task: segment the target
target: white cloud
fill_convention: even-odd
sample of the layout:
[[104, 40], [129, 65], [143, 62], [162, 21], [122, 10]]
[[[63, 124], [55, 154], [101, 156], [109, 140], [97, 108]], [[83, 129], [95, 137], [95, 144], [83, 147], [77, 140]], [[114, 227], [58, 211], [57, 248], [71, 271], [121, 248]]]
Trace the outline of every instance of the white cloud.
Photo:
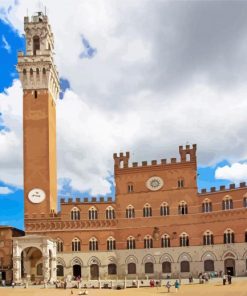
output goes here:
[[225, 167], [218, 167], [215, 172], [215, 178], [218, 179], [224, 179], [229, 180], [235, 182], [247, 181], [247, 163], [232, 163], [234, 164], [223, 166]]
[[[176, 155], [178, 146], [187, 142], [198, 144], [198, 160], [200, 165], [211, 165], [225, 159], [233, 163], [243, 159], [247, 159], [246, 130], [247, 89], [246, 85], [247, 67], [245, 38], [247, 25], [242, 24], [240, 20], [247, 21], [245, 16], [236, 18], [235, 26], [231, 26], [228, 15], [235, 12], [233, 8], [226, 13], [227, 4], [220, 8], [221, 23], [214, 19], [217, 3], [213, 3], [211, 15], [208, 10], [189, 9], [194, 5], [199, 8], [199, 4], [188, 3], [185, 10], [182, 2], [172, 4], [167, 1], [113, 1], [73, 1], [74, 5], [65, 0], [59, 1], [59, 14], [56, 1], [44, 0], [55, 37], [56, 61], [61, 76], [69, 80], [72, 90], [66, 92], [64, 99], [57, 104], [58, 164], [58, 174], [61, 179], [71, 179], [72, 188], [82, 191], [91, 189], [92, 194], [109, 192], [110, 184], [105, 180], [113, 170], [113, 161], [112, 156], [114, 152], [130, 150], [135, 161], [157, 159]], [[21, 115], [22, 93], [20, 85], [17, 80], [6, 94], [0, 94], [0, 105], [2, 109], [4, 123], [10, 130], [0, 132], [1, 165], [0, 179], [8, 183], [22, 185], [22, 124]], [[23, 0], [16, 6], [9, 1], [3, 3], [1, 17], [10, 22], [19, 32], [23, 34], [23, 20], [28, 6], [30, 14], [40, 8], [34, 1]], [[81, 36], [85, 36], [92, 46], [98, 51], [92, 59], [80, 59], [80, 55], [83, 50]], [[200, 20], [196, 25], [195, 20]]]
[[21, 85], [19, 80], [15, 80], [12, 87], [8, 88], [4, 93], [0, 93], [0, 108], [1, 118], [5, 127], [7, 128], [0, 130], [0, 173], [0, 179], [6, 183], [19, 187], [23, 186], [22, 165], [22, 92]]
[[4, 35], [2, 35], [3, 49], [4, 47], [9, 54], [11, 52], [11, 48]]
[[7, 187], [0, 187], [0, 195], [4, 195], [8, 194], [13, 193], [13, 191]]

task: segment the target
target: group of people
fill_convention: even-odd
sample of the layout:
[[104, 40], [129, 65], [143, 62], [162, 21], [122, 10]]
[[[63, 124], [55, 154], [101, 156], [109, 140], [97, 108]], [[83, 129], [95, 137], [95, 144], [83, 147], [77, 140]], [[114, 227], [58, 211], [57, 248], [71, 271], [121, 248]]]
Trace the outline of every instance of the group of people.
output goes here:
[[228, 282], [228, 284], [232, 284], [232, 278], [231, 274], [226, 274], [228, 275], [223, 275], [222, 281], [223, 279], [223, 285], [226, 285], [226, 282]]
[[167, 281], [166, 285], [165, 285], [167, 289], [167, 292], [170, 293], [170, 290], [173, 285], [175, 288], [175, 292], [179, 292], [178, 291], [180, 287], [180, 283], [177, 279], [174, 283], [175, 284], [171, 284], [170, 281]]

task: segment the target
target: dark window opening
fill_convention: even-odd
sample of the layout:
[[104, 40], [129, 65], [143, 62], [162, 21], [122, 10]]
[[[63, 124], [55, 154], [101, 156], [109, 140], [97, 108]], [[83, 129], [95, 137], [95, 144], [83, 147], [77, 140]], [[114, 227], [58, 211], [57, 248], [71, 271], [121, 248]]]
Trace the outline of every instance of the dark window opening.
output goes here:
[[57, 276], [64, 276], [64, 267], [61, 265], [57, 265]]
[[187, 261], [182, 261], [180, 264], [181, 272], [190, 272], [190, 263]]
[[129, 263], [128, 266], [128, 274], [136, 274], [136, 264], [134, 263]]
[[108, 275], [113, 275], [117, 274], [117, 268], [116, 264], [109, 264], [108, 267]]
[[33, 55], [36, 55], [36, 51], [39, 50], [40, 50], [40, 38], [38, 36], [34, 36], [33, 39]]
[[145, 263], [145, 272], [146, 274], [150, 274], [154, 273], [154, 264], [152, 262], [149, 262]]
[[37, 91], [36, 89], [34, 92], [34, 96], [36, 100], [38, 96]]

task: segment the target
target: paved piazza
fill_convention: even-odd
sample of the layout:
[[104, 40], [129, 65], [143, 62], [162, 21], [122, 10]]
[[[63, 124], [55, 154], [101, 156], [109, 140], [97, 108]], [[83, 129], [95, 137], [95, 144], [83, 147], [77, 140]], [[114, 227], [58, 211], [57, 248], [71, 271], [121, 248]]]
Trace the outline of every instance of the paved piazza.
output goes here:
[[[170, 294], [174, 294], [186, 296], [202, 296], [206, 295], [219, 296], [247, 296], [247, 278], [238, 278], [240, 279], [233, 278], [233, 284], [223, 286], [221, 279], [214, 280], [207, 284], [200, 285], [197, 282], [193, 284], [182, 284], [178, 292], [176, 294], [174, 287], [171, 288]], [[33, 288], [23, 289], [25, 288], [0, 288], [0, 296], [16, 296], [14, 295], [23, 296], [21, 295], [29, 296], [67, 296], [71, 295], [71, 291], [73, 291], [73, 295], [78, 295], [81, 290], [75, 289], [56, 289], [50, 288], [46, 289], [37, 287]], [[130, 288], [123, 290], [100, 289], [88, 289], [88, 296], [101, 296], [106, 295], [113, 296], [117, 295], [124, 296], [132, 296], [144, 295], [148, 296], [161, 295], [167, 294], [167, 287], [161, 287], [157, 288]], [[171, 279], [171, 283], [175, 282]]]

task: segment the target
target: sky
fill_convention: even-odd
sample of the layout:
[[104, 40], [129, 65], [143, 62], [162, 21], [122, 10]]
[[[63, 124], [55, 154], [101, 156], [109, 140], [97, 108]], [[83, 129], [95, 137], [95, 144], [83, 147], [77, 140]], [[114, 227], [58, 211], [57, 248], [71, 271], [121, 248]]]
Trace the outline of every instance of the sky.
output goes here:
[[15, 66], [17, 62], [17, 52], [25, 49], [23, 18], [38, 11], [46, 11], [55, 37], [55, 60], [60, 75], [61, 93], [57, 105], [57, 140], [59, 197], [94, 196], [114, 196], [113, 153], [130, 151], [131, 161], [135, 162], [147, 160], [178, 157], [178, 146], [197, 143], [198, 175], [198, 189], [247, 181], [247, 145], [246, 134], [247, 118], [246, 114], [247, 106], [247, 1], [193, 1], [127, 0], [123, 1], [107, 0], [59, 0], [59, 10], [57, 1], [12, 0], [1, 0], [0, 9], [0, 224], [23, 228], [23, 176], [22, 145], [22, 89]]

